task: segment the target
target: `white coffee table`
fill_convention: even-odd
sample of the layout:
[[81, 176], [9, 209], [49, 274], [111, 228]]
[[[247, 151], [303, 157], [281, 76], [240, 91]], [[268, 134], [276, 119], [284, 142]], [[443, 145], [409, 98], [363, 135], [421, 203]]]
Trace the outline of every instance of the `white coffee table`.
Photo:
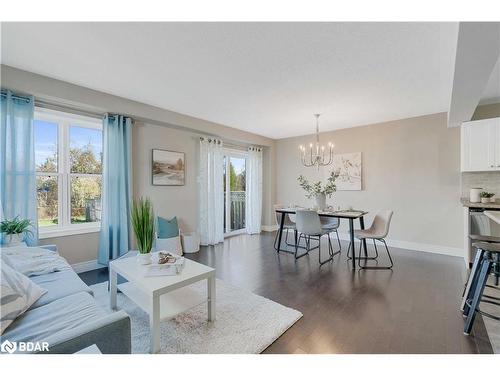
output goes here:
[[[157, 353], [160, 349], [160, 321], [167, 320], [189, 309], [206, 302], [208, 306], [208, 321], [215, 321], [216, 286], [214, 269], [185, 258], [185, 265], [181, 273], [175, 276], [166, 276], [144, 277], [144, 266], [137, 264], [135, 257], [129, 257], [111, 261], [109, 265], [110, 275], [110, 305], [112, 309], [116, 309], [118, 289], [141, 308], [149, 314], [151, 335], [150, 352]], [[207, 280], [207, 294], [201, 294], [188, 286], [192, 284], [205, 279]], [[117, 285], [117, 275], [123, 276], [128, 282]]]

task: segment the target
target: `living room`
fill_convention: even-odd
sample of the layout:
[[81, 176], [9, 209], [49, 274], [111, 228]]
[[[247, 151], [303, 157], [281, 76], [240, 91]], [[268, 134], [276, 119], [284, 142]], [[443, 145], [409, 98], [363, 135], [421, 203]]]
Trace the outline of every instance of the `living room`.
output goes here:
[[392, 22], [340, 22], [233, 22], [149, 22], [120, 19], [115, 22], [1, 22], [1, 159], [2, 353], [91, 354], [98, 365], [98, 354], [168, 354], [170, 359], [179, 354], [326, 354], [334, 364], [338, 354], [500, 354], [498, 295], [500, 240], [500, 108], [500, 22], [469, 22], [458, 16], [448, 21]]

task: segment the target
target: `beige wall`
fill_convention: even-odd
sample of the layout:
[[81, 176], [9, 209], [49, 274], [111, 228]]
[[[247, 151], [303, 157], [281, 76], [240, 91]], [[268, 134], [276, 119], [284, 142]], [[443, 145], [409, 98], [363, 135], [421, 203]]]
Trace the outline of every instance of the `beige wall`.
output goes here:
[[97, 259], [97, 251], [99, 239], [99, 235], [98, 231], [93, 233], [83, 234], [44, 239], [40, 240], [40, 245], [53, 244], [57, 245], [59, 253], [71, 264], [91, 261]]
[[[369, 224], [375, 212], [387, 208], [394, 210], [393, 222], [389, 236], [391, 240], [410, 243], [427, 244], [426, 250], [462, 256], [462, 210], [460, 204], [460, 128], [447, 129], [446, 113], [432, 115], [323, 133], [321, 139], [327, 142], [331, 140], [336, 144], [335, 153], [362, 152], [362, 166], [363, 191], [339, 191], [327, 202], [335, 207], [340, 206], [344, 208], [349, 206], [370, 211], [367, 223]], [[298, 145], [311, 143], [312, 136], [306, 136], [279, 140], [276, 147], [277, 158], [277, 202], [284, 204], [295, 203], [312, 207], [313, 201], [306, 199], [296, 180], [300, 173], [311, 179], [319, 178], [315, 168], [305, 168], [299, 162]], [[341, 231], [347, 231], [344, 223]]]
[[[168, 218], [177, 215], [182, 231], [188, 231], [197, 230], [197, 184], [196, 180], [197, 162], [197, 154], [196, 141], [193, 134], [160, 126], [136, 123], [133, 132], [133, 189], [135, 197], [148, 197], [152, 200], [156, 214]], [[186, 167], [186, 180], [184, 186], [153, 186], [151, 182], [151, 153], [153, 148], [184, 152]]]
[[[133, 182], [134, 196], [149, 196], [153, 201], [158, 215], [178, 216], [183, 230], [197, 230], [197, 188], [196, 184], [197, 134], [209, 134], [242, 144], [263, 146], [263, 225], [272, 225], [272, 203], [275, 199], [274, 169], [275, 165], [275, 140], [222, 125], [137, 102], [7, 66], [1, 65], [1, 84], [3, 88], [34, 95], [36, 99], [71, 107], [76, 109], [101, 113], [109, 112], [127, 114], [137, 120], [134, 126], [133, 137]], [[185, 187], [160, 187], [151, 185], [150, 163], [152, 147], [186, 152], [187, 179]], [[98, 241], [98, 233], [86, 234], [44, 239], [41, 244], [57, 244], [60, 252], [71, 264], [96, 260]]]

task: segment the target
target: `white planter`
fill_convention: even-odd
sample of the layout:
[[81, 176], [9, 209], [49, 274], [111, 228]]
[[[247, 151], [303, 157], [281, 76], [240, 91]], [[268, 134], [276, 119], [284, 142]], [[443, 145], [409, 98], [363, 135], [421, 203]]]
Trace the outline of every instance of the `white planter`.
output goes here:
[[199, 235], [195, 232], [191, 232], [193, 233], [186, 233], [182, 235], [183, 245], [183, 252], [186, 253], [195, 253], [199, 251], [200, 241]]
[[482, 199], [481, 197], [481, 203], [490, 203], [490, 198], [483, 197]]
[[319, 194], [315, 196], [316, 201], [316, 205], [319, 210], [324, 210], [326, 207], [326, 195], [324, 194]]
[[495, 203], [496, 202], [496, 198], [495, 197], [491, 197], [490, 199], [490, 203]]
[[144, 254], [138, 253], [136, 259], [138, 264], [143, 265], [147, 265], [151, 263], [151, 253], [148, 253]]
[[5, 236], [6, 242], [4, 245], [6, 247], [13, 247], [21, 245], [23, 242], [23, 240], [24, 234], [22, 233], [18, 234], [13, 234], [7, 235]]
[[471, 203], [478, 203], [481, 201], [480, 194], [482, 192], [482, 188], [471, 188], [470, 191], [470, 195], [469, 199]]

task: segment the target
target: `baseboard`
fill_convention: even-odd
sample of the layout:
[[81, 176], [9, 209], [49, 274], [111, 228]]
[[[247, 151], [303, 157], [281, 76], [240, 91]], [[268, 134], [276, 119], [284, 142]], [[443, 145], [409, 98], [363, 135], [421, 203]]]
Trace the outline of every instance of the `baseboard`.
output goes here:
[[[420, 251], [444, 255], [454, 256], [463, 258], [463, 249], [459, 248], [437, 245], [398, 240], [394, 240], [387, 238], [386, 241], [388, 246], [398, 248], [410, 250]], [[348, 232], [339, 232], [339, 236], [341, 240], [347, 241], [351, 240]], [[278, 228], [277, 224], [273, 226], [262, 226], [263, 231], [276, 231]]]
[[263, 225], [262, 227], [262, 231], [268, 232], [272, 232], [277, 230], [278, 228], [278, 226], [276, 225]]
[[76, 273], [80, 273], [107, 267], [104, 265], [102, 265], [97, 262], [97, 260], [92, 260], [90, 261], [76, 263], [71, 265], [73, 269]]
[[[386, 241], [388, 246], [398, 248], [410, 250], [420, 251], [438, 254], [445, 255], [454, 256], [463, 258], [463, 249], [459, 248], [437, 245], [421, 243], [412, 242], [408, 241], [394, 240], [387, 238]], [[339, 237], [343, 240], [349, 241], [350, 239], [349, 233], [345, 232], [339, 232]]]

